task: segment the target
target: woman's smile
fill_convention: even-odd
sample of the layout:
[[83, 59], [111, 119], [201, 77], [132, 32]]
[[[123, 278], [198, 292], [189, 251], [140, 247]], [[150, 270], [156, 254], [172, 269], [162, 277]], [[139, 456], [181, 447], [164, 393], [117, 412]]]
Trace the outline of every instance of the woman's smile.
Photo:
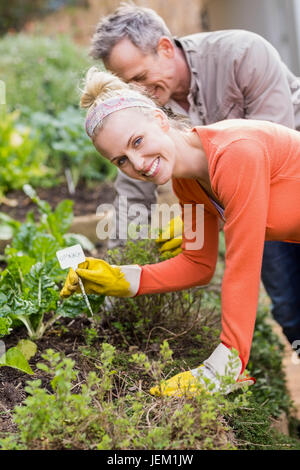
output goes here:
[[156, 176], [159, 170], [160, 162], [160, 157], [157, 157], [156, 159], [152, 161], [151, 165], [147, 168], [147, 171], [142, 174], [147, 177], [152, 177]]

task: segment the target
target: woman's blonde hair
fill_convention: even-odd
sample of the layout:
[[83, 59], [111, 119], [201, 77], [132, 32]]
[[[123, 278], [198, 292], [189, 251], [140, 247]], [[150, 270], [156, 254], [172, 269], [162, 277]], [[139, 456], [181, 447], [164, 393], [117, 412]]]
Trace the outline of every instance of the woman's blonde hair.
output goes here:
[[130, 86], [115, 75], [109, 72], [101, 71], [97, 67], [93, 66], [88, 71], [85, 78], [84, 82], [84, 86], [80, 102], [80, 106], [83, 108], [90, 108], [91, 106], [95, 106], [101, 102], [118, 95], [122, 95], [126, 91], [130, 89]]
[[[190, 127], [189, 121], [184, 117], [175, 114], [164, 108], [161, 108], [147, 93], [145, 89], [140, 86], [133, 84], [128, 84], [112, 73], [103, 71], [94, 66], [88, 70], [83, 85], [82, 93], [80, 101], [80, 106], [89, 110], [107, 99], [117, 96], [121, 96], [129, 90], [133, 90], [141, 94], [144, 100], [146, 99], [149, 104], [154, 108], [156, 107], [162, 110], [168, 117], [172, 126], [182, 130]], [[148, 116], [151, 115], [151, 109], [142, 106], [136, 108], [144, 114]], [[101, 122], [95, 129], [94, 135], [96, 135], [102, 124]]]

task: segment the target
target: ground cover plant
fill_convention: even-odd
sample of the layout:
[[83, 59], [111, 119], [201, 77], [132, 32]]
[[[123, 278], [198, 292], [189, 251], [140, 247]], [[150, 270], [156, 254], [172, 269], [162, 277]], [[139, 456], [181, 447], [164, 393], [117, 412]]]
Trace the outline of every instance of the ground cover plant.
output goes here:
[[[218, 345], [220, 326], [220, 277], [223, 269], [222, 252], [215, 277], [209, 288], [164, 295], [142, 296], [135, 299], [117, 299], [103, 302], [93, 319], [86, 316], [59, 320], [38, 342], [38, 354], [29, 362], [36, 376], [26, 385], [26, 377], [20, 378], [20, 371], [9, 370], [10, 383], [4, 382], [3, 394], [6, 398], [0, 421], [0, 445], [3, 449], [235, 449], [300, 449], [298, 439], [280, 434], [272, 426], [272, 419], [283, 411], [291, 413], [291, 404], [286, 389], [281, 367], [282, 347], [268, 324], [264, 308], [259, 311], [249, 369], [258, 378], [257, 386], [226, 396], [202, 392], [195, 398], [166, 399], [150, 395], [149, 388], [159, 381], [187, 368], [197, 366]], [[153, 240], [144, 240], [135, 244], [129, 243], [125, 249], [109, 252], [109, 260], [144, 263], [157, 261], [159, 257]], [[16, 333], [15, 342], [23, 332], [20, 328]], [[10, 334], [7, 344], [12, 345], [14, 340]], [[14, 389], [21, 379], [23, 388]], [[13, 399], [19, 393], [17, 404]]]

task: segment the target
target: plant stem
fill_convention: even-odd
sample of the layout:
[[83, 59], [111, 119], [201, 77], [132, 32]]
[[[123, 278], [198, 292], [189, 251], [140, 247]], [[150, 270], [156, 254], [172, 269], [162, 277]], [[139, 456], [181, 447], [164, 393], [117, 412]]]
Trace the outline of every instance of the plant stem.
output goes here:
[[40, 322], [35, 334], [36, 339], [41, 339], [47, 329], [48, 329], [62, 316], [59, 314], [55, 314], [48, 322], [44, 323], [43, 322], [43, 315]]
[[75, 195], [75, 187], [70, 168], [66, 168], [65, 170], [65, 174], [68, 188], [69, 193], [73, 195], [74, 193]]
[[26, 328], [28, 332], [30, 338], [34, 338], [35, 337], [35, 333], [29, 320], [22, 315], [18, 316], [18, 318], [22, 321]]
[[38, 305], [40, 308], [41, 304], [41, 289], [42, 285], [41, 282], [41, 278], [39, 278], [38, 291]]

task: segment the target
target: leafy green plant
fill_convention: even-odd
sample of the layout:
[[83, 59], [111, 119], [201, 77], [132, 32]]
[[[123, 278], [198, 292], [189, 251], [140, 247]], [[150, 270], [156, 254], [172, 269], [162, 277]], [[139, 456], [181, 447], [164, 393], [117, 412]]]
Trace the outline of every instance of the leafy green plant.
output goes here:
[[88, 420], [92, 412], [88, 407], [91, 402], [91, 398], [93, 394], [92, 388], [95, 382], [95, 374], [91, 375], [88, 385], [83, 387], [83, 394], [71, 394], [72, 382], [76, 377], [77, 373], [74, 369], [74, 362], [69, 359], [61, 359], [58, 353], [50, 350], [43, 357], [49, 362], [49, 366], [43, 363], [38, 365], [39, 368], [52, 377], [51, 384], [53, 392], [51, 395], [46, 389], [42, 389], [40, 380], [30, 382], [26, 388], [28, 395], [22, 407], [17, 407], [15, 411], [15, 421], [18, 425], [20, 430], [19, 443], [15, 441], [13, 445], [11, 439], [4, 439], [1, 444], [5, 447], [9, 445], [19, 449], [26, 448], [36, 441], [43, 440], [47, 437], [52, 444], [55, 441], [59, 442], [65, 437], [70, 438], [74, 432], [77, 436], [79, 423], [82, 426], [85, 421]]
[[[1, 274], [0, 281], [0, 318], [2, 318], [2, 328], [7, 330], [10, 326], [8, 319], [15, 323], [21, 321], [26, 327], [29, 337], [36, 339], [41, 338], [47, 329], [61, 317], [74, 317], [81, 313], [88, 313], [85, 302], [81, 295], [76, 295], [64, 301], [60, 300], [58, 284], [65, 278], [66, 273], [60, 269], [56, 256], [56, 251], [66, 246], [74, 244], [75, 235], [65, 234], [72, 220], [72, 201], [62, 201], [53, 212], [48, 203], [39, 199], [34, 191], [30, 186], [26, 186], [25, 191], [37, 205], [40, 213], [40, 220], [36, 223], [33, 218], [32, 212], [28, 214], [25, 224], [14, 222], [14, 235], [11, 245], [5, 249], [5, 254], [7, 266]], [[92, 307], [96, 312], [103, 300], [100, 296], [89, 296]]]
[[[3, 184], [3, 191], [20, 188], [27, 182], [35, 185], [56, 184], [61, 176], [65, 174], [71, 194], [73, 193], [80, 177], [87, 182], [115, 178], [117, 168], [101, 156], [96, 150], [84, 130], [84, 113], [79, 108], [79, 82], [91, 64], [86, 50], [75, 45], [67, 37], [52, 38], [21, 35], [9, 36], [0, 40], [0, 79], [6, 83], [6, 94], [7, 108], [12, 111], [0, 126], [0, 162], [1, 166], [0, 179], [0, 191]], [[11, 126], [11, 133], [7, 133], [7, 126]], [[17, 126], [15, 121], [21, 119]], [[15, 112], [18, 108], [20, 115]]]
[[18, 125], [19, 112], [7, 113], [3, 112], [0, 121], [0, 201], [8, 190], [15, 189], [20, 189], [26, 183], [42, 186], [49, 185], [48, 180], [55, 175], [55, 171], [46, 166], [47, 153], [45, 151], [38, 138], [31, 135], [30, 128]]

